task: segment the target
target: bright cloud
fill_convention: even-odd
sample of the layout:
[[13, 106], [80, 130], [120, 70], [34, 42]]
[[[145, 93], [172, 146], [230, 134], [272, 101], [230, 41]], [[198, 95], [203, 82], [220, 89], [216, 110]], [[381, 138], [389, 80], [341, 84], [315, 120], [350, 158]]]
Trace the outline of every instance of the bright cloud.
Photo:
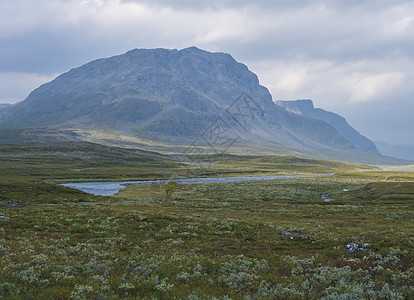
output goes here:
[[403, 77], [403, 73], [384, 73], [380, 74], [371, 75], [361, 74], [354, 74], [350, 76], [349, 80], [350, 98], [350, 102], [359, 102], [376, 101], [374, 100], [379, 99], [384, 95], [389, 95], [393, 90], [399, 86]]

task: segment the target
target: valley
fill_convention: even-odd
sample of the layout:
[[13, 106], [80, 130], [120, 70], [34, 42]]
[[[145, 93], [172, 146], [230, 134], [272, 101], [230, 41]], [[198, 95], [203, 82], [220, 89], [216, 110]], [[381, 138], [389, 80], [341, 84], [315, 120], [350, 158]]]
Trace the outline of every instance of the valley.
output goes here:
[[0, 300], [414, 300], [414, 33], [414, 1], [293, 1], [85, 0], [0, 0]]
[[[365, 165], [272, 155], [234, 155], [230, 154], [197, 156], [197, 163], [180, 160], [178, 154], [167, 154], [81, 142], [40, 144], [33, 143], [0, 145], [0, 270], [0, 296], [5, 299], [192, 299], [301, 299], [334, 298], [343, 293], [359, 298], [409, 298], [413, 296], [414, 266], [413, 248], [414, 238], [414, 172], [408, 167], [386, 169]], [[67, 182], [174, 179], [192, 177], [212, 177], [317, 174], [336, 173], [327, 177], [282, 178], [277, 180], [177, 185], [177, 189], [167, 198], [164, 185], [131, 185], [112, 196], [96, 196], [58, 185]], [[349, 255], [343, 249], [349, 243], [368, 244], [365, 251]], [[333, 201], [325, 202], [320, 195], [328, 195]]]
[[412, 161], [384, 156], [372, 141], [358, 132], [340, 115], [314, 107], [312, 100], [276, 101], [255, 74], [229, 54], [191, 47], [183, 49], [135, 49], [120, 55], [95, 60], [62, 74], [32, 91], [25, 100], [0, 108], [0, 299], [262, 299], [409, 299], [414, 297], [414, 174]]

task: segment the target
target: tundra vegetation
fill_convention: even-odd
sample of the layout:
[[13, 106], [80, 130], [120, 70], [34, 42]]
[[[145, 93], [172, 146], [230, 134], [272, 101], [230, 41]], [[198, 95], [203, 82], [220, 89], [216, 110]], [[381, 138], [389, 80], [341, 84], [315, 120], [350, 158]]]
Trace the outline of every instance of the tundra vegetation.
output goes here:
[[[414, 292], [414, 172], [402, 169], [385, 171], [374, 167], [288, 157], [266, 156], [210, 156], [204, 158], [207, 163], [189, 164], [157, 154], [85, 143], [0, 145], [0, 216], [4, 217], [0, 222], [0, 299], [341, 299], [413, 299]], [[166, 197], [165, 185], [131, 185], [114, 196], [96, 196], [58, 185], [63, 182], [157, 179], [173, 179], [189, 176], [236, 176], [290, 174], [316, 174], [334, 172], [335, 176], [227, 183], [176, 185], [172, 195]], [[367, 244], [367, 250], [350, 255], [343, 250], [348, 243]], [[327, 202], [320, 196], [324, 194], [335, 200]]]

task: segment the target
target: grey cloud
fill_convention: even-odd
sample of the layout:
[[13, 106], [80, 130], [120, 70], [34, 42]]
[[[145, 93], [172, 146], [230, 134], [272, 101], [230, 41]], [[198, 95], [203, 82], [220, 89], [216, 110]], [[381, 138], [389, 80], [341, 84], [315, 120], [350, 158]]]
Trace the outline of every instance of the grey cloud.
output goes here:
[[34, 73], [33, 74], [13, 72], [0, 72], [0, 103], [14, 103], [18, 101], [22, 100], [27, 97], [30, 92], [44, 82], [52, 80], [56, 75], [46, 76]]
[[[281, 9], [285, 10], [296, 9], [302, 9], [307, 7], [324, 6], [343, 10], [344, 9], [348, 9], [352, 10], [357, 9], [365, 9], [373, 12], [379, 10], [389, 7], [394, 7], [397, 3], [393, 0], [388, 0], [370, 1], [368, 2], [356, 0], [338, 0], [334, 1], [320, 0], [313, 1], [301, 0], [289, 1], [291, 0], [259, 0], [255, 1], [249, 0], [200, 0], [196, 1], [190, 0], [177, 0], [173, 1], [169, 0], [120, 0], [124, 3], [129, 3], [131, 2], [157, 6], [162, 7], [170, 7], [178, 9], [190, 9], [197, 10], [212, 9], [233, 8], [237, 9], [248, 6], [251, 7], [253, 6], [262, 8], [266, 10], [272, 9], [275, 10]], [[411, 0], [398, 1], [398, 4], [411, 3]]]
[[402, 99], [398, 99], [390, 98], [388, 103], [380, 105], [373, 105], [368, 103], [343, 109], [342, 114], [347, 117], [348, 121], [356, 128], [366, 135], [375, 140], [385, 141], [396, 145], [401, 144], [414, 145], [414, 133], [413, 128], [412, 113], [414, 110], [414, 100], [411, 96], [411, 99], [404, 98]]
[[[388, 119], [406, 120], [405, 128], [414, 126], [405, 107], [412, 108], [412, 97], [414, 93], [412, 68], [414, 64], [414, 4], [410, 1], [381, 0], [373, 1], [339, 0], [335, 1], [321, 0], [314, 1], [264, 0], [255, 1], [241, 0], [202, 0], [198, 1], [182, 0], [100, 0], [57, 0], [53, 1], [5, 0], [0, 2], [0, 69], [3, 74], [14, 72], [31, 74], [35, 73], [48, 78], [54, 74], [63, 72], [94, 59], [123, 53], [133, 48], [182, 48], [194, 45], [207, 50], [231, 53], [237, 60], [246, 63], [270, 89], [275, 99], [283, 98], [312, 98], [323, 107], [345, 114], [354, 121], [357, 128], [374, 135], [387, 132], [389, 128], [382, 121], [368, 115], [374, 102], [377, 114], [386, 117], [380, 110], [381, 106], [394, 113]], [[401, 74], [401, 83], [393, 85], [386, 93], [378, 94], [367, 102], [351, 103], [352, 92], [346, 80], [361, 73], [362, 80], [388, 73]], [[11, 86], [3, 84], [0, 94], [0, 102], [10, 98], [23, 97], [11, 91]], [[399, 103], [395, 107], [387, 102], [391, 95], [395, 98], [391, 103]], [[280, 88], [282, 80], [293, 83]], [[26, 86], [31, 77], [27, 75], [22, 85]], [[295, 75], [295, 68], [301, 71]]]
[[303, 0], [292, 1], [280, 0], [262, 0], [258, 1], [244, 0], [201, 0], [197, 1], [189, 0], [178, 0], [174, 1], [164, 0], [122, 0], [122, 2], [126, 3], [130, 2], [141, 3], [163, 7], [170, 7], [180, 9], [204, 10], [206, 9], [239, 8], [247, 6], [256, 6], [270, 8], [281, 8], [285, 9], [298, 7], [302, 7], [309, 4], [309, 1]]
[[[149, 6], [160, 5], [168, 5], [174, 9], [157, 18], [160, 13], [155, 10], [153, 19], [141, 23], [135, 20], [130, 24], [109, 24], [105, 18], [89, 21], [87, 15], [80, 15], [76, 21], [64, 23], [55, 18], [45, 23], [42, 19], [25, 33], [6, 38], [0, 38], [0, 51], [5, 54], [0, 61], [0, 69], [8, 71], [18, 66], [32, 72], [42, 70], [49, 73], [51, 68], [62, 68], [81, 62], [79, 51], [87, 57], [107, 55], [129, 48], [158, 46], [171, 47], [183, 47], [195, 44], [204, 48], [228, 51], [243, 60], [271, 58], [276, 57], [286, 59], [298, 56], [304, 57], [343, 60], [352, 60], [365, 57], [378, 58], [397, 56], [414, 57], [414, 21], [399, 37], [390, 32], [388, 37], [381, 30], [389, 20], [393, 20], [392, 9], [390, 13], [391, 1], [377, 1], [373, 4], [361, 4], [356, 1], [291, 1], [167, 1], [157, 0], [155, 1], [124, 1], [124, 3], [139, 2]], [[240, 18], [234, 25], [229, 19], [227, 24], [209, 24], [209, 18], [202, 17], [209, 14], [213, 20], [222, 10], [229, 8], [237, 11], [233, 14], [229, 13], [229, 18]], [[211, 32], [212, 30], [235, 31], [239, 30], [241, 34], [209, 41], [201, 41], [195, 37]], [[197, 12], [183, 14], [180, 7], [193, 7], [202, 9], [211, 6], [218, 6], [215, 11]], [[125, 33], [136, 28], [136, 34], [127, 37]], [[406, 5], [414, 11], [413, 6], [400, 0], [399, 5]], [[32, 14], [39, 13], [34, 5]], [[189, 24], [197, 20], [200, 24]], [[240, 9], [248, 5], [250, 9]], [[182, 28], [188, 28], [185, 33]]]

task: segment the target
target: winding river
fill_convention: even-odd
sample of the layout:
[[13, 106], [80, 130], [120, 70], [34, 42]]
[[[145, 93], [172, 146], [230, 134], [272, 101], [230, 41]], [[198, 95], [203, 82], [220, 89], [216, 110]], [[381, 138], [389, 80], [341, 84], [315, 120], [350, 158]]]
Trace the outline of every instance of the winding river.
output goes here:
[[[80, 190], [84, 192], [96, 195], [108, 196], [117, 194], [120, 190], [130, 185], [166, 184], [169, 180], [148, 180], [144, 181], [134, 181], [100, 182], [90, 182], [68, 183], [60, 184], [64, 186]], [[276, 176], [262, 176], [240, 177], [195, 178], [179, 179], [175, 179], [173, 180], [179, 184], [189, 184], [210, 183], [233, 182], [252, 181], [267, 180], [271, 180], [289, 178], [309, 177], [328, 176], [332, 176], [336, 173], [331, 173], [329, 174], [307, 175], [298, 175]]]

